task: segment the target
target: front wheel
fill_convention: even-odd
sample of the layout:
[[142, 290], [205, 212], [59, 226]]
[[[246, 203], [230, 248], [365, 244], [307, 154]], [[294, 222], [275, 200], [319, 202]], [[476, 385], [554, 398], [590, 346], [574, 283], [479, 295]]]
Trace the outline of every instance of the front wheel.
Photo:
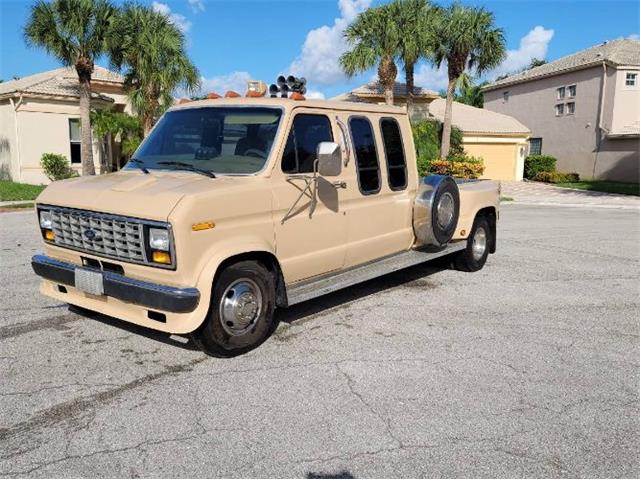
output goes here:
[[480, 216], [475, 219], [471, 232], [467, 241], [467, 245], [465, 249], [457, 253], [454, 260], [454, 265], [457, 270], [469, 272], [474, 272], [482, 269], [486, 262], [489, 252], [489, 248], [491, 240], [491, 230], [488, 219], [484, 216]]
[[190, 336], [197, 346], [207, 354], [218, 357], [233, 357], [247, 352], [257, 347], [267, 339], [275, 329], [274, 309], [275, 305], [275, 283], [272, 275], [261, 263], [250, 261], [243, 261], [226, 267], [215, 281], [209, 311], [203, 325]]

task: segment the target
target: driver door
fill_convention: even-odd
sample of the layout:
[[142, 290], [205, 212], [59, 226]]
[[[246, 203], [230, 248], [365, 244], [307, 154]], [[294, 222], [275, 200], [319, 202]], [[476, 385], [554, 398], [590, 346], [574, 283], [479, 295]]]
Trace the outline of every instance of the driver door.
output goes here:
[[347, 217], [341, 206], [343, 190], [334, 186], [334, 182], [340, 182], [340, 177], [325, 178], [318, 176], [315, 205], [313, 172], [317, 146], [321, 142], [335, 142], [335, 129], [331, 118], [320, 111], [303, 108], [295, 110], [289, 121], [285, 146], [273, 171], [274, 221], [277, 254], [286, 282], [291, 283], [342, 268], [345, 260], [347, 233]]

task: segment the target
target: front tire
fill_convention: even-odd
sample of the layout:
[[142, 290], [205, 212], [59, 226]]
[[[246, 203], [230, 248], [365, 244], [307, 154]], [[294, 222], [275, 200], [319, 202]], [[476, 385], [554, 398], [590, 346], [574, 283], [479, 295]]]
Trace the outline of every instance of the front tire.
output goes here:
[[469, 272], [473, 272], [478, 271], [483, 268], [487, 260], [491, 243], [491, 229], [488, 219], [484, 216], [480, 216], [475, 219], [471, 232], [467, 241], [467, 245], [465, 249], [457, 253], [454, 260], [454, 267], [458, 270]]
[[232, 357], [243, 354], [259, 346], [271, 335], [277, 325], [274, 317], [275, 301], [275, 284], [273, 276], [262, 264], [254, 261], [242, 261], [226, 267], [215, 280], [209, 311], [203, 325], [191, 335], [192, 340], [203, 352], [216, 357]]

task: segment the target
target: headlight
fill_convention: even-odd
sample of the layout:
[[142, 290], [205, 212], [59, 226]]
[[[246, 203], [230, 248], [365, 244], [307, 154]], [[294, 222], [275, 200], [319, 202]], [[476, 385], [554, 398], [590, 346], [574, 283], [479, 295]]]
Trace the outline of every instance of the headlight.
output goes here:
[[168, 251], [170, 250], [170, 238], [168, 230], [155, 228], [149, 228], [149, 245], [153, 250]]
[[39, 218], [41, 228], [46, 229], [51, 229], [52, 227], [51, 213], [50, 211], [42, 210], [44, 211], [40, 211]]

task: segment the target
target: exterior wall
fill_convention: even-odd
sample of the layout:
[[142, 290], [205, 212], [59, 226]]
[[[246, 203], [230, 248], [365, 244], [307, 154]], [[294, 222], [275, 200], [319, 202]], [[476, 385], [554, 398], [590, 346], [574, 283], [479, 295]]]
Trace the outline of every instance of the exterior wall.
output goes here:
[[[612, 103], [612, 119], [609, 130], [613, 134], [622, 134], [630, 132], [631, 130], [640, 131], [640, 67], [627, 67], [613, 70], [615, 75], [612, 82], [615, 86], [615, 96]], [[626, 86], [626, 73], [635, 73], [638, 75], [635, 86]]]
[[[599, 142], [599, 120], [605, 125], [611, 125], [614, 120], [614, 98], [619, 94], [616, 88], [617, 74], [613, 67], [608, 67], [607, 84], [603, 85], [603, 66], [598, 66], [556, 76], [538, 79], [485, 92], [484, 96], [486, 109], [513, 116], [531, 129], [531, 137], [542, 137], [542, 152], [555, 156], [558, 160], [558, 169], [567, 172], [577, 172], [582, 177], [634, 182], [638, 181], [639, 155], [639, 143], [636, 138], [635, 144], [622, 140], [607, 139]], [[568, 94], [563, 101], [557, 100], [556, 89], [562, 86], [574, 85], [578, 86], [575, 99], [568, 99]], [[555, 104], [575, 101], [575, 114], [555, 116]], [[605, 93], [604, 108], [600, 119], [601, 97], [603, 86]], [[504, 101], [503, 96], [505, 91], [509, 91], [509, 101]]]
[[17, 155], [16, 140], [16, 129], [14, 107], [8, 99], [0, 101], [0, 179], [9, 179], [16, 180], [19, 176], [19, 159]]
[[[20, 168], [17, 176], [12, 179], [25, 183], [38, 184], [48, 184], [49, 182], [40, 165], [41, 156], [45, 153], [52, 153], [63, 154], [70, 162], [71, 154], [69, 127], [69, 118], [79, 118], [79, 105], [69, 102], [47, 100], [25, 99], [17, 110], [18, 132], [18, 140], [17, 144], [20, 158]], [[96, 171], [99, 171], [100, 155], [95, 138], [93, 152]], [[82, 164], [74, 164], [73, 168], [80, 173]], [[15, 154], [12, 154], [12, 163], [16, 162]]]
[[464, 148], [470, 155], [480, 157], [484, 159], [485, 170], [481, 178], [497, 180], [514, 181], [521, 181], [523, 177], [524, 162], [525, 154], [527, 147], [527, 136], [507, 138], [507, 137], [474, 136], [464, 135], [463, 140]]

